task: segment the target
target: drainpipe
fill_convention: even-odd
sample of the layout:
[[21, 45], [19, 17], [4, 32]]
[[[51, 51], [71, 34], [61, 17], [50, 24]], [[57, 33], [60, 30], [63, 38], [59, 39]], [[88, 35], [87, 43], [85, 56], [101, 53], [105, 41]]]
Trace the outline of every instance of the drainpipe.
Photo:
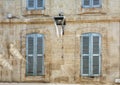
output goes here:
[[120, 21], [119, 23], [119, 80], [120, 78]]
[[119, 23], [119, 84], [120, 82], [120, 21]]
[[116, 80], [115, 78], [115, 83], [120, 84], [120, 21], [119, 24], [119, 38], [118, 36], [119, 40], [119, 64], [118, 62], [119, 66], [119, 76]]

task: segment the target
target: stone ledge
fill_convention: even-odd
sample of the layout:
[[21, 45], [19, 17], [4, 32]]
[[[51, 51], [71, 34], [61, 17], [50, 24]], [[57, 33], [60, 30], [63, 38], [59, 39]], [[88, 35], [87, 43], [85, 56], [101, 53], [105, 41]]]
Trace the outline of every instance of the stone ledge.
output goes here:
[[[59, 84], [59, 83], [0, 83], [0, 85], [96, 85], [96, 84]], [[110, 85], [110, 84], [104, 84], [104, 85]], [[102, 83], [101, 85], [103, 85]], [[99, 84], [100, 85], [100, 84]], [[111, 84], [112, 85], [112, 84]]]

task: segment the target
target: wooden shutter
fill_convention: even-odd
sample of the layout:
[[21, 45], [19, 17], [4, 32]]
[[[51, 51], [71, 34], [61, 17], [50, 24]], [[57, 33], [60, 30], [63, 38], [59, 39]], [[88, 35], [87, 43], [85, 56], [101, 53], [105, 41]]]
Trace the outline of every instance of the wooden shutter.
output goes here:
[[35, 0], [27, 0], [27, 8], [30, 9], [35, 9]]
[[101, 65], [100, 60], [100, 56], [101, 42], [101, 38], [99, 34], [93, 34], [92, 37], [93, 44], [92, 42], [93, 46], [92, 44], [93, 47], [91, 48], [93, 48], [92, 53], [92, 59], [93, 63], [91, 67], [92, 67], [93, 71], [93, 75], [99, 75], [100, 73], [100, 63]]
[[102, 0], [93, 0], [93, 7], [100, 7], [100, 3], [101, 5], [100, 1]]
[[94, 33], [87, 33], [82, 35], [82, 39], [81, 42], [82, 40], [81, 45], [82, 43], [81, 48], [81, 56], [82, 54], [81, 63], [81, 68], [82, 66], [81, 72], [82, 76], [99, 76], [100, 74], [101, 60], [101, 55], [100, 57], [101, 51], [101, 38], [100, 34]]
[[43, 9], [44, 7], [44, 0], [37, 0], [36, 5], [38, 10], [39, 9]]
[[43, 35], [41, 34], [37, 34], [37, 75], [43, 75], [44, 73], [44, 44]]
[[83, 76], [85, 75], [89, 75], [89, 62], [90, 64], [89, 59], [90, 61], [89, 57], [90, 59], [89, 47], [90, 47], [89, 43], [90, 39], [89, 38], [89, 34], [84, 34], [83, 33], [82, 38], [81, 42], [82, 40], [81, 45], [82, 43], [81, 48], [82, 52], [81, 53], [82, 57], [81, 61], [82, 59], [81, 64], [81, 68], [82, 66], [81, 72]]
[[27, 72], [27, 75], [33, 75], [34, 71], [33, 72], [34, 62], [33, 60], [35, 59], [33, 59], [34, 55], [34, 36], [32, 35], [27, 35], [26, 46], [26, 55], [27, 63], [27, 67], [26, 65], [27, 69], [26, 68]]
[[90, 7], [91, 0], [83, 0], [83, 7]]

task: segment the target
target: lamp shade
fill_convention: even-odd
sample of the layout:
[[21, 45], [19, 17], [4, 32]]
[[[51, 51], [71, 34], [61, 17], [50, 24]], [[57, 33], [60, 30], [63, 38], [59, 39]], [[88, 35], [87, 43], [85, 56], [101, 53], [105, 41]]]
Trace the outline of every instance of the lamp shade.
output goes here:
[[55, 16], [54, 19], [56, 23], [56, 25], [66, 25], [65, 18], [64, 16]]

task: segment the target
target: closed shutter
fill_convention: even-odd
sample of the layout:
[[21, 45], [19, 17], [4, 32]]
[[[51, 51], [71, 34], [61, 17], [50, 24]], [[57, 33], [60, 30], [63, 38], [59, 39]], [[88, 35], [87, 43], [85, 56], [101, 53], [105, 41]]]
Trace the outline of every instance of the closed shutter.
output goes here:
[[34, 76], [32, 75], [37, 76], [39, 76], [44, 74], [44, 44], [43, 35], [41, 34], [29, 34], [28, 36], [27, 34], [26, 47], [26, 54], [27, 64], [26, 68], [27, 66], [26, 72], [27, 70], [27, 75], [30, 76]]
[[27, 8], [30, 9], [35, 9], [35, 0], [27, 0]]
[[82, 66], [81, 72], [82, 76], [99, 76], [100, 74], [101, 60], [101, 55], [100, 57], [101, 49], [101, 38], [100, 34], [94, 33], [87, 33], [82, 35], [82, 39], [81, 42], [82, 40], [81, 45], [82, 43], [81, 48], [81, 56], [82, 54], [81, 63], [81, 68]]
[[37, 9], [42, 9], [44, 5], [44, 0], [37, 0]]
[[100, 73], [100, 52], [101, 42], [101, 38], [99, 34], [93, 34], [92, 36], [93, 44], [92, 42], [93, 46], [93, 50], [92, 55], [93, 59], [92, 57], [93, 63], [92, 65], [94, 66], [92, 66], [93, 68], [93, 75], [99, 75]]
[[26, 47], [26, 54], [27, 58], [26, 56], [27, 62], [27, 75], [33, 75], [33, 71], [34, 73], [33, 69], [34, 63], [33, 59], [34, 55], [34, 36], [33, 35], [29, 35], [27, 36]]
[[100, 1], [102, 0], [93, 0], [93, 7], [100, 7]]
[[43, 35], [37, 34], [37, 75], [43, 75], [44, 73], [44, 43], [43, 45], [44, 41], [43, 43], [44, 39], [43, 41]]
[[82, 49], [82, 61], [81, 63], [82, 67], [81, 65], [82, 69], [81, 68], [82, 75], [88, 75], [89, 73], [89, 56], [90, 58], [89, 49], [89, 34], [84, 34], [82, 37], [82, 43], [81, 41], [82, 46], [81, 44], [82, 48], [81, 51]]
[[83, 7], [90, 7], [91, 0], [83, 0]]

